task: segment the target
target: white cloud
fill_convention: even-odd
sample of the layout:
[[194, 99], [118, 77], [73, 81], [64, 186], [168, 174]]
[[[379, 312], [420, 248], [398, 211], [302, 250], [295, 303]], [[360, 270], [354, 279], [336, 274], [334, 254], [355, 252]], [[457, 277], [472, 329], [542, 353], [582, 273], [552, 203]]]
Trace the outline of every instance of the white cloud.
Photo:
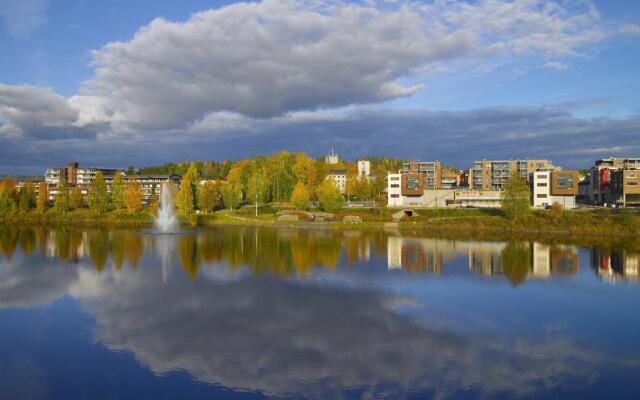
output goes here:
[[[49, 112], [32, 114], [32, 102], [10, 105], [0, 96], [0, 118], [10, 121], [0, 127], [0, 133], [20, 134], [34, 129], [60, 125], [61, 121], [73, 128], [99, 124], [110, 127], [101, 136], [108, 137], [131, 131], [156, 133], [211, 123], [209, 115], [214, 115], [218, 124], [225, 115], [222, 127], [254, 120], [280, 118], [291, 113], [327, 110], [355, 105], [382, 103], [413, 95], [425, 87], [420, 83], [405, 84], [406, 80], [446, 67], [454, 59], [504, 58], [536, 55], [557, 60], [579, 54], [586, 47], [622, 30], [608, 28], [590, 2], [562, 3], [544, 0], [509, 1], [505, 0], [482, 0], [475, 2], [437, 0], [430, 4], [375, 2], [357, 4], [329, 1], [264, 0], [258, 3], [238, 3], [194, 14], [186, 22], [172, 22], [160, 18], [141, 28], [130, 41], [112, 42], [93, 52], [95, 76], [84, 84], [80, 93], [66, 100], [46, 89], [40, 91]], [[546, 64], [557, 69], [563, 63], [555, 61]]]
[[543, 66], [544, 68], [553, 70], [558, 71], [563, 71], [568, 69], [569, 65], [568, 64], [554, 61], [549, 61], [551, 62], [546, 62]]
[[27, 37], [46, 22], [46, 17], [45, 13], [48, 5], [48, 0], [2, 0], [0, 3], [0, 16], [3, 20], [7, 31], [14, 37], [19, 39]]

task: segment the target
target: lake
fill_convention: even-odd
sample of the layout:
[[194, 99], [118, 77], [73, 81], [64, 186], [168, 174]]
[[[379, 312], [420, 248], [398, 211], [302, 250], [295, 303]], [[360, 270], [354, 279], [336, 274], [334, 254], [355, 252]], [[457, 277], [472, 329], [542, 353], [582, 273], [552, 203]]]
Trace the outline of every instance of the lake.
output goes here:
[[418, 232], [348, 231], [233, 227], [201, 229], [179, 235], [161, 236], [142, 230], [112, 229], [56, 229], [0, 226], [0, 398], [12, 399], [271, 398], [427, 398], [448, 399], [485, 398], [640, 399], [640, 244], [607, 241], [531, 240], [437, 237]]

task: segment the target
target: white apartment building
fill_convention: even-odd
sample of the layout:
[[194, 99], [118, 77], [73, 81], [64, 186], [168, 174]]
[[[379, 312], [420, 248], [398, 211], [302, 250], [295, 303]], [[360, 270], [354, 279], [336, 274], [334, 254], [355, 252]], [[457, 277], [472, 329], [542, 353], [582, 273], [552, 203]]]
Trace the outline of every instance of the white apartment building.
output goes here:
[[333, 169], [328, 172], [326, 179], [331, 179], [338, 188], [343, 195], [346, 191], [346, 187], [347, 179], [346, 170], [342, 169]]
[[[537, 171], [531, 174], [532, 178], [531, 187], [532, 187], [533, 207], [540, 208], [545, 208], [550, 206], [556, 202], [560, 204], [565, 208], [576, 208], [575, 194], [566, 194], [562, 190], [575, 190], [577, 194], [577, 186], [578, 182], [573, 182], [571, 171], [554, 171], [546, 170], [544, 171]], [[554, 181], [554, 173], [557, 175]]]
[[403, 205], [401, 190], [401, 178], [402, 174], [399, 173], [395, 174], [387, 174], [387, 189], [388, 207], [399, 207]]
[[370, 169], [370, 161], [368, 160], [358, 160], [357, 163], [358, 178], [360, 179], [364, 178], [366, 179], [370, 179], [371, 172]]

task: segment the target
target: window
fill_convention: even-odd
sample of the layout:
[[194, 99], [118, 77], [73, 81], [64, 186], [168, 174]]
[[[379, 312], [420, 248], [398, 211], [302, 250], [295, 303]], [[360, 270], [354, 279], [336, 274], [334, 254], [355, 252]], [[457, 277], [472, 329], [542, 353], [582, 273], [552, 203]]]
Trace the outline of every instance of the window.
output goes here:
[[398, 184], [391, 184], [390, 187], [393, 188], [398, 188], [401, 186]]
[[558, 174], [557, 177], [557, 188], [560, 189], [573, 189], [574, 185], [574, 176], [571, 174]]
[[545, 179], [545, 180], [547, 179], [547, 175], [543, 174], [538, 174], [537, 177], [537, 179]]
[[627, 173], [627, 178], [631, 178], [633, 179], [637, 177], [638, 176], [634, 173], [629, 173], [628, 175]]
[[399, 198], [399, 194], [391, 194], [391, 196], [389, 197], [394, 198]]
[[537, 198], [547, 198], [547, 194], [537, 194]]
[[638, 186], [638, 182], [627, 182], [626, 185], [629, 186]]
[[415, 177], [411, 177], [411, 176], [406, 178], [406, 189], [409, 190], [415, 190], [419, 189], [420, 185], [419, 178], [414, 176]]
[[549, 185], [545, 182], [541, 182], [543, 183], [537, 183], [537, 186], [540, 187], [546, 187]]
[[390, 180], [393, 181], [398, 181], [400, 178], [396, 176], [397, 177], [391, 177]]

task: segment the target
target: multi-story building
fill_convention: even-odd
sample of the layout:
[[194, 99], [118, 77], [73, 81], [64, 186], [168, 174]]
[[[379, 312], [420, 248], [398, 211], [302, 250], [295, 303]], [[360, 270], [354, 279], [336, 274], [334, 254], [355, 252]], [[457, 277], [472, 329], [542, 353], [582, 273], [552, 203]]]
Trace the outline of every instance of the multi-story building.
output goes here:
[[[612, 190], [612, 181], [614, 172], [624, 170], [640, 170], [640, 158], [607, 158], [596, 161], [590, 171], [590, 199], [593, 204], [608, 204], [615, 203], [623, 193], [614, 194]], [[632, 195], [637, 193], [628, 193]]]
[[442, 188], [442, 167], [441, 162], [437, 161], [430, 162], [416, 161], [403, 162], [402, 174], [423, 174], [423, 180], [424, 188], [428, 190], [433, 189], [438, 189]]
[[346, 191], [347, 179], [347, 173], [345, 169], [331, 169], [327, 175], [325, 179], [331, 179], [338, 188], [343, 195]]
[[525, 159], [523, 160], [483, 160], [474, 162], [469, 172], [469, 186], [474, 189], [495, 190], [503, 190], [507, 182], [513, 173], [518, 173], [527, 179], [532, 172], [539, 170], [553, 170], [558, 169], [551, 161], [539, 159]]
[[542, 170], [531, 173], [529, 180], [532, 189], [533, 207], [545, 208], [557, 202], [565, 208], [572, 208], [576, 207], [576, 196], [578, 193], [579, 177], [577, 171], [545, 170]]
[[403, 205], [401, 185], [402, 174], [399, 173], [395, 174], [387, 174], [387, 185], [388, 207], [399, 207]]
[[357, 163], [357, 170], [358, 178], [361, 179], [371, 179], [371, 175], [370, 162], [369, 160], [358, 160]]
[[330, 165], [334, 165], [339, 163], [339, 156], [335, 153], [333, 148], [332, 147], [331, 153], [326, 156], [325, 157], [325, 163]]
[[640, 169], [620, 169], [612, 172], [610, 190], [611, 203], [620, 205], [624, 207], [640, 207]]

